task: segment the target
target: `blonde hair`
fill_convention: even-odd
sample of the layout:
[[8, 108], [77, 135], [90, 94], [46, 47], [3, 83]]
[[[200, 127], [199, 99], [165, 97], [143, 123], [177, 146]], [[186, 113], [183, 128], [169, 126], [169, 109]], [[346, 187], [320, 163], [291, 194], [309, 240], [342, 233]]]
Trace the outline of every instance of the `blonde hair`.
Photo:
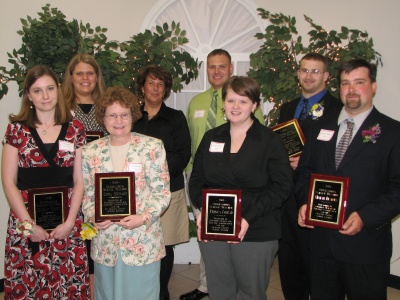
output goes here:
[[64, 80], [62, 86], [62, 91], [69, 109], [74, 110], [76, 109], [76, 96], [72, 80], [72, 75], [75, 68], [77, 64], [81, 62], [88, 64], [92, 66], [97, 76], [97, 82], [95, 88], [92, 93], [94, 103], [97, 103], [98, 99], [104, 94], [105, 90], [105, 84], [101, 69], [100, 68], [94, 57], [88, 54], [76, 54], [71, 60], [68, 65], [66, 69]]

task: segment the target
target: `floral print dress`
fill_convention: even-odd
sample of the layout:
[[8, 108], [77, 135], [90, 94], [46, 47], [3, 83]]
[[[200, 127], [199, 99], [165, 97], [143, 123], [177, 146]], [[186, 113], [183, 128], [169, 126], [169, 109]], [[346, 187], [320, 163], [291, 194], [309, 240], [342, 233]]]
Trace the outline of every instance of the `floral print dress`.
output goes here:
[[[53, 240], [37, 242], [33, 242], [16, 231], [16, 215], [10, 210], [7, 229], [5, 256], [5, 276], [4, 285], [5, 299], [90, 299], [88, 268], [86, 246], [80, 235], [82, 219], [82, 212], [79, 212], [75, 225], [69, 237], [64, 240]], [[19, 169], [31, 168], [46, 169], [55, 164], [60, 172], [64, 172], [63, 168], [74, 167], [75, 149], [84, 145], [86, 141], [83, 126], [79, 121], [75, 120], [63, 125], [56, 143], [60, 140], [74, 144], [74, 151], [65, 151], [54, 147], [50, 153], [55, 153], [53, 160], [50, 164], [45, 157], [43, 147], [38, 147], [43, 145], [35, 130], [19, 123], [9, 123], [3, 142], [8, 144], [18, 149], [18, 164]], [[28, 190], [20, 190], [26, 204], [28, 204]], [[72, 188], [68, 188], [68, 201], [70, 206]], [[42, 170], [35, 170], [39, 178]], [[27, 182], [31, 178], [25, 178]], [[47, 182], [43, 182], [44, 188]]]

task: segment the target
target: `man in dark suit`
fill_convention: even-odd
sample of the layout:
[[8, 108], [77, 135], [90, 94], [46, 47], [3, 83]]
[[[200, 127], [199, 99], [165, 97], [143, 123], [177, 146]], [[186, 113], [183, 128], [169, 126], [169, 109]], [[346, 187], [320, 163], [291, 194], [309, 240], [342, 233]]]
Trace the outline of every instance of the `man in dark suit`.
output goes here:
[[[372, 102], [377, 88], [376, 77], [376, 66], [362, 59], [356, 59], [343, 63], [339, 72], [340, 94], [344, 107], [339, 114], [313, 126], [296, 170], [296, 199], [303, 204], [300, 208], [298, 221], [300, 226], [305, 227], [306, 207], [311, 173], [350, 177], [350, 181], [345, 222], [341, 230], [336, 230], [319, 227], [310, 230], [310, 263], [311, 295], [312, 299], [345, 299], [345, 293], [349, 299], [377, 300], [386, 299], [387, 281], [390, 274], [390, 260], [392, 249], [391, 221], [400, 211], [400, 123], [378, 112]], [[341, 146], [346, 138], [349, 142], [347, 149]], [[344, 153], [342, 159], [339, 153]]]
[[[331, 95], [326, 89], [326, 82], [329, 76], [327, 71], [328, 61], [324, 56], [316, 53], [308, 53], [300, 60], [300, 67], [298, 71], [298, 79], [302, 89], [302, 96], [285, 104], [281, 107], [280, 116], [278, 122], [281, 123], [292, 119], [297, 118], [303, 131], [306, 135], [312, 125], [319, 122], [340, 111], [343, 105], [339, 100]], [[309, 230], [299, 227], [297, 221], [299, 210], [293, 193], [282, 209], [282, 237], [280, 241], [278, 254], [280, 275], [282, 289], [286, 300], [309, 300], [308, 257], [308, 238]], [[313, 105], [318, 105], [323, 108], [322, 116], [316, 117], [317, 112], [312, 110]], [[299, 160], [299, 156], [295, 157], [290, 157], [291, 167], [295, 170]]]

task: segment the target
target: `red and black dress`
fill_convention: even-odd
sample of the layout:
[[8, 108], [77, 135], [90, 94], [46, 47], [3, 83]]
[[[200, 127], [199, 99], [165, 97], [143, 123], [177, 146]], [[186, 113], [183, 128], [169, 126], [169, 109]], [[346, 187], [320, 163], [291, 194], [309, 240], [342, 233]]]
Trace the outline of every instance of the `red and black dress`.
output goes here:
[[[13, 211], [10, 211], [7, 230], [5, 254], [5, 276], [4, 285], [5, 299], [90, 299], [90, 293], [86, 245], [80, 236], [81, 224], [83, 220], [82, 211], [79, 212], [75, 224], [68, 238], [64, 240], [53, 240], [37, 242], [33, 242], [16, 231], [16, 216]], [[62, 186], [68, 186], [68, 202], [70, 206], [73, 183], [73, 169], [76, 149], [84, 145], [86, 141], [83, 125], [78, 120], [73, 120], [63, 125], [57, 140], [54, 144], [43, 144], [35, 128], [31, 128], [19, 123], [9, 123], [3, 142], [8, 144], [18, 149], [18, 174], [17, 185], [26, 204], [28, 204], [28, 189], [32, 188]], [[66, 150], [59, 146], [61, 141], [73, 144], [73, 148]]]

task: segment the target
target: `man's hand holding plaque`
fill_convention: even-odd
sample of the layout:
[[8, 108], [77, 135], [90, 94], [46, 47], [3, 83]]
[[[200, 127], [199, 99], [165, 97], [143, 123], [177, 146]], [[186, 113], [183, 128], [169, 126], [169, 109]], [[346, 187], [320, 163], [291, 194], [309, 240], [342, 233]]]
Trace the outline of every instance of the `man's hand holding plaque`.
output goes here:
[[288, 152], [289, 157], [299, 156], [303, 150], [305, 141], [305, 138], [297, 119], [294, 119], [284, 122], [272, 127], [271, 129], [280, 135], [282, 139], [283, 143], [285, 147]]
[[241, 202], [242, 192], [239, 190], [204, 189], [203, 189], [202, 194], [201, 227], [200, 236], [202, 240], [236, 241], [240, 241], [239, 233], [240, 233], [242, 220], [241, 215]]
[[332, 176], [317, 174], [311, 174], [308, 200], [306, 208], [304, 221], [305, 225], [329, 228], [334, 229], [341, 230], [345, 220], [347, 200], [348, 196], [349, 183], [350, 179], [347, 177]]

